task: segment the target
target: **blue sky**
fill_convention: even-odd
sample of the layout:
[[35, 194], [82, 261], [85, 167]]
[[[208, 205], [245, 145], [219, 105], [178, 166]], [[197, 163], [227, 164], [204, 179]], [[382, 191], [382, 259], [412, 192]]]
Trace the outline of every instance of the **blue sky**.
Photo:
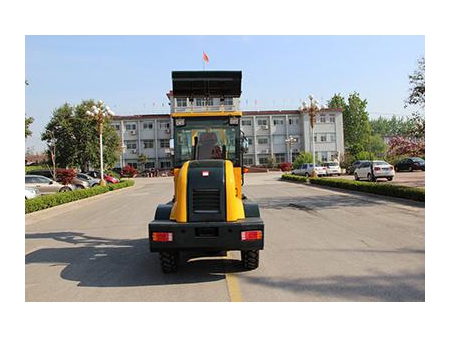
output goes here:
[[417, 59], [425, 55], [425, 36], [216, 36], [25, 36], [25, 75], [30, 84], [26, 89], [25, 107], [27, 115], [36, 119], [32, 126], [33, 136], [26, 140], [26, 147], [39, 151], [45, 147], [40, 140], [40, 134], [50, 119], [53, 111], [64, 103], [77, 104], [86, 99], [101, 99], [119, 115], [126, 115], [169, 112], [166, 95], [171, 88], [171, 70], [201, 70], [203, 66], [202, 52], [206, 52], [210, 61], [206, 66], [206, 70], [243, 70], [241, 110], [270, 109], [295, 109], [310, 93], [320, 100], [326, 101], [338, 92], [347, 98], [350, 93], [357, 92], [368, 101], [368, 110], [372, 117], [410, 115], [413, 110], [402, 108], [409, 89], [408, 76], [416, 67]]

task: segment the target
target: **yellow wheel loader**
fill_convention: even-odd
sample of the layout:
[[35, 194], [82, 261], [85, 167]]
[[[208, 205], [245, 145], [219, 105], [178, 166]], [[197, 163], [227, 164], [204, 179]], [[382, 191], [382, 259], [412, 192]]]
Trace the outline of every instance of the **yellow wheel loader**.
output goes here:
[[[161, 267], [164, 273], [176, 272], [178, 265], [179, 253], [183, 251], [241, 251], [241, 257], [244, 268], [249, 270], [258, 268], [259, 263], [259, 251], [264, 247], [264, 224], [260, 216], [258, 205], [250, 202], [242, 196], [243, 174], [243, 154], [248, 148], [247, 139], [240, 129], [241, 111], [234, 110], [229, 106], [225, 109], [223, 101], [240, 97], [242, 72], [238, 71], [172, 71], [173, 98], [187, 98], [191, 104], [191, 110], [188, 106], [182, 111], [172, 110], [173, 125], [174, 195], [174, 199], [166, 204], [158, 205], [154, 219], [148, 226], [150, 251], [159, 252]], [[202, 111], [195, 110], [192, 103], [195, 98], [210, 102], [211, 97], [220, 99], [220, 108], [213, 110], [206, 106]]]

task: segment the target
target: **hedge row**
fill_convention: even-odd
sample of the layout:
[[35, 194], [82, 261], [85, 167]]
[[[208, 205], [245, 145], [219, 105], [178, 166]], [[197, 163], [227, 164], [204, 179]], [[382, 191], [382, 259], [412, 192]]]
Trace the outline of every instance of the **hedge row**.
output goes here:
[[126, 180], [116, 184], [108, 184], [105, 186], [97, 186], [87, 189], [80, 189], [68, 192], [64, 192], [41, 196], [25, 201], [25, 213], [29, 213], [45, 209], [66, 203], [86, 198], [105, 193], [110, 191], [132, 186], [134, 185], [134, 180]]
[[370, 182], [352, 181], [344, 179], [316, 178], [309, 178], [288, 174], [282, 175], [282, 179], [305, 182], [309, 181], [312, 184], [328, 186], [344, 189], [352, 190], [388, 196], [413, 200], [425, 202], [425, 189], [423, 188], [409, 187], [390, 184], [382, 184], [374, 182]]
[[304, 183], [308, 183], [308, 178], [306, 176], [302, 176], [290, 174], [283, 174], [281, 178], [287, 180], [296, 181]]

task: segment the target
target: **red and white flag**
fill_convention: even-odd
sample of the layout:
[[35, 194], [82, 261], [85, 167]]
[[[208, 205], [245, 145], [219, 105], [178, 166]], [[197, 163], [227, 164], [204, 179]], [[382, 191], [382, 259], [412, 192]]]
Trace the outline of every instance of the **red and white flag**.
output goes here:
[[209, 62], [209, 59], [206, 53], [204, 51], [203, 54], [203, 59], [205, 62]]

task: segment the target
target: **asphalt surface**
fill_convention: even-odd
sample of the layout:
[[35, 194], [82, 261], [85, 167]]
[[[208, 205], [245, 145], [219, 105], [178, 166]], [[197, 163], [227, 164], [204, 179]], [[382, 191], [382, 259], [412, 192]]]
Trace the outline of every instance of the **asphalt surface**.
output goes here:
[[[377, 182], [383, 184], [383, 183], [413, 187], [418, 187], [425, 188], [425, 171], [418, 171], [408, 172], [402, 171], [400, 172], [396, 172], [393, 181], [387, 181], [387, 179], [378, 179]], [[338, 177], [345, 179], [354, 180], [354, 175], [343, 175]], [[338, 176], [334, 176], [335, 178]]]
[[218, 253], [215, 257], [204, 254], [183, 254], [179, 270], [176, 274], [163, 274], [160, 269], [158, 255], [148, 251], [147, 223], [152, 220], [157, 203], [166, 203], [173, 195], [172, 178], [138, 178], [134, 187], [27, 215], [25, 233], [25, 300], [30, 301], [198, 301], [208, 302], [249, 301], [275, 302], [334, 301], [425, 301], [425, 209], [423, 203], [389, 199], [372, 195], [333, 190], [279, 180], [280, 173], [247, 174], [244, 192], [249, 199], [259, 202], [262, 217], [266, 225], [265, 248], [260, 254], [260, 267], [252, 271], [244, 271], [241, 266], [239, 252]]

